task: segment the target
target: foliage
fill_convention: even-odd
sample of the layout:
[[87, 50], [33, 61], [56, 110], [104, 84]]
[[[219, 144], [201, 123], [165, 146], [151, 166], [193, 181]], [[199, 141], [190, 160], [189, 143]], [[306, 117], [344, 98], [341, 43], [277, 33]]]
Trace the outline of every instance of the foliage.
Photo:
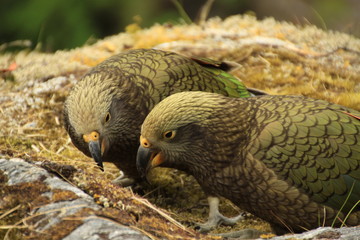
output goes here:
[[[0, 38], [0, 51], [2, 44], [24, 39], [33, 41], [32, 47], [42, 51], [50, 51], [81, 46], [87, 43], [92, 43], [97, 39], [124, 31], [125, 27], [134, 22], [134, 16], [141, 16], [141, 27], [149, 27], [156, 23], [169, 23], [173, 24], [192, 21], [197, 22], [201, 17], [198, 13], [208, 0], [197, 1], [185, 0], [174, 1], [170, 0], [133, 0], [129, 1], [121, 0], [89, 0], [85, 1], [71, 0], [1, 0], [0, 21], [1, 25]], [[277, 19], [291, 21], [298, 24], [311, 23], [326, 29], [337, 29], [349, 32], [353, 34], [359, 33], [359, 26], [355, 24], [360, 22], [358, 12], [360, 7], [360, 3], [340, 0], [317, 1], [277, 0], [272, 1], [262, 0], [216, 0], [210, 10], [209, 16], [219, 16], [224, 18], [230, 15], [241, 14], [251, 11], [256, 13], [259, 18], [273, 16]]]

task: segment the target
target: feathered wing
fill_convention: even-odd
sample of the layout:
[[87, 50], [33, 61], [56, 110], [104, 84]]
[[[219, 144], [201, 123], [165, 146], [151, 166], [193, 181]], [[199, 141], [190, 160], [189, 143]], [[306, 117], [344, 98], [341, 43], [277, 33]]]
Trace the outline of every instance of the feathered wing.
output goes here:
[[146, 85], [150, 87], [151, 94], [157, 102], [172, 94], [183, 91], [202, 91], [219, 93], [225, 96], [234, 97], [249, 97], [250, 94], [244, 84], [237, 78], [227, 72], [226, 64], [206, 58], [197, 59], [193, 59], [171, 52], [166, 52], [152, 49], [148, 50], [141, 49], [139, 50], [133, 50], [130, 55], [132, 56], [127, 64], [131, 65], [131, 74], [134, 74], [136, 85], [141, 86]]
[[[304, 99], [295, 97], [285, 97], [279, 100], [286, 104], [278, 104], [273, 101], [262, 101], [261, 109], [257, 119], [259, 127], [257, 137], [252, 141], [250, 150], [255, 157], [261, 160], [267, 167], [275, 172], [278, 176], [308, 195], [312, 201], [323, 204], [336, 210], [340, 210], [343, 205], [342, 212], [346, 213], [360, 200], [360, 120], [355, 116], [360, 116], [359, 112], [336, 105], [317, 100]], [[358, 205], [353, 212], [359, 211], [360, 207]]]
[[210, 72], [210, 74], [214, 76], [216, 81], [218, 81], [221, 88], [225, 90], [227, 94], [224, 96], [237, 97], [249, 97], [250, 94], [246, 86], [237, 78], [228, 72], [234, 67], [228, 63], [205, 58], [190, 58], [194, 61], [203, 67], [205, 71]]
[[226, 63], [205, 58], [190, 58], [171, 52], [152, 49], [136, 49], [111, 57], [95, 68], [90, 74], [97, 72], [106, 72], [113, 74], [107, 78], [119, 79], [119, 86], [127, 93], [126, 89], [134, 89], [133, 83], [139, 88], [147, 90], [152, 97], [153, 105], [171, 94], [183, 91], [202, 91], [219, 93], [225, 96], [234, 97], [249, 97], [250, 94], [245, 86], [239, 79], [227, 72], [231, 67]]

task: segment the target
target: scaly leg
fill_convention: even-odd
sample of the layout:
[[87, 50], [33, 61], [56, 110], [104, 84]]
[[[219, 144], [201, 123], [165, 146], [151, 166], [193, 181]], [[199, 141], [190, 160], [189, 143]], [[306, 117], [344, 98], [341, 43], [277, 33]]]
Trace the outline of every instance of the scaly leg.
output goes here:
[[241, 213], [237, 216], [232, 218], [228, 218], [222, 215], [219, 211], [219, 205], [220, 199], [217, 197], [210, 196], [208, 197], [209, 209], [209, 217], [207, 222], [203, 224], [198, 224], [198, 228], [200, 232], [207, 232], [221, 224], [229, 226], [235, 225], [237, 221], [241, 220], [243, 217]]

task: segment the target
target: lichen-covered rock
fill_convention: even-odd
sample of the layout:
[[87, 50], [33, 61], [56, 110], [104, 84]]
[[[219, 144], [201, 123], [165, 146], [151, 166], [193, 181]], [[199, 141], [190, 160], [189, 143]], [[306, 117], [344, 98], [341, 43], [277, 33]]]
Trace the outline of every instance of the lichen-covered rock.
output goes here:
[[[44, 169], [19, 159], [0, 159], [0, 172], [4, 181], [0, 182], [2, 189], [0, 193], [0, 209], [6, 209], [5, 207], [12, 203], [17, 202], [17, 203], [26, 201], [30, 206], [28, 217], [24, 220], [28, 226], [32, 231], [23, 234], [29, 234], [32, 238], [45, 239], [64, 239], [68, 240], [89, 239], [102, 239], [106, 240], [135, 239], [144, 240], [149, 238], [142, 233], [125, 226], [119, 224], [112, 220], [97, 216], [95, 212], [101, 208], [100, 206], [95, 203], [91, 197], [76, 187], [50, 174]], [[22, 190], [30, 192], [23, 197], [19, 191], [6, 192], [11, 190], [20, 189], [22, 185], [27, 187]], [[42, 188], [38, 188], [39, 184], [44, 186]], [[38, 185], [34, 187], [31, 185]]]
[[61, 240], [94, 240], [107, 239], [112, 240], [119, 239], [123, 240], [127, 239], [138, 240], [144, 240], [151, 239], [128, 227], [122, 226], [114, 222], [100, 218], [96, 219], [89, 217], [83, 220], [83, 224], [79, 226], [67, 236]]
[[330, 240], [330, 239], [334, 240], [338, 239], [345, 240], [355, 240], [359, 239], [360, 233], [360, 227], [349, 227], [337, 228], [325, 227], [321, 227], [301, 234], [290, 234], [271, 238], [271, 240], [295, 240], [293, 239], [302, 240], [308, 239], [317, 240]]

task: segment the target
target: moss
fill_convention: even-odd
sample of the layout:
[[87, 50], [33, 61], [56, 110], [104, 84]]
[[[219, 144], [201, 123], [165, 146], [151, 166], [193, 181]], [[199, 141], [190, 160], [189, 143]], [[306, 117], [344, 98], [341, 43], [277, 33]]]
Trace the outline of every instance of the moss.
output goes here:
[[123, 188], [113, 184], [106, 178], [100, 178], [96, 175], [89, 174], [88, 172], [80, 172], [71, 180], [74, 182], [83, 190], [93, 196], [95, 201], [106, 208], [96, 212], [96, 215], [114, 220], [124, 225], [130, 226], [134, 226], [149, 235], [156, 236], [160, 238], [164, 238], [164, 236], [175, 236], [171, 239], [191, 239], [201, 235], [192, 230], [186, 230], [186, 231], [176, 224], [166, 219], [159, 211], [155, 211], [153, 206], [135, 194], [129, 188]]
[[76, 171], [77, 171], [75, 167], [71, 165], [67, 165], [56, 163], [58, 162], [54, 162], [46, 161], [46, 160], [41, 163], [41, 166], [49, 172], [55, 174], [64, 179], [68, 179], [74, 175]]
[[[12, 185], [6, 185], [6, 182], [1, 182], [0, 199], [2, 199], [0, 203], [0, 209], [14, 210], [9, 214], [0, 219], [1, 225], [16, 226], [23, 226], [21, 220], [27, 217], [30, 210], [43, 205], [49, 202], [49, 199], [40, 195], [48, 190], [46, 185], [40, 181], [30, 183], [24, 183]], [[9, 239], [23, 239], [19, 236], [27, 235], [29, 233], [29, 229], [25, 228], [9, 228], [9, 230], [0, 230], [0, 237], [2, 234], [4, 238], [8, 231], [10, 232]]]
[[1, 171], [0, 172], [0, 184], [2, 185], [8, 181], [8, 177]]
[[15, 157], [16, 153], [21, 152], [29, 152], [27, 151], [31, 150], [31, 145], [35, 142], [27, 138], [6, 137], [5, 137], [0, 137], [0, 146], [2, 146], [0, 154], [11, 157]]
[[52, 192], [53, 192], [52, 199], [50, 199], [54, 202], [58, 202], [67, 200], [69, 201], [74, 200], [79, 198], [74, 192], [70, 191], [63, 190], [59, 189], [53, 189]]
[[[83, 223], [82, 219], [87, 217], [91, 214], [93, 214], [93, 210], [92, 209], [82, 208], [74, 214], [70, 215], [63, 219], [64, 220], [57, 223], [57, 224], [41, 232], [35, 231], [31, 231], [27, 233], [27, 235], [26, 239], [44, 239], [55, 240], [62, 239]], [[38, 219], [34, 218], [33, 218], [28, 221], [29, 225], [38, 224]], [[38, 217], [41, 218], [41, 216]]]

